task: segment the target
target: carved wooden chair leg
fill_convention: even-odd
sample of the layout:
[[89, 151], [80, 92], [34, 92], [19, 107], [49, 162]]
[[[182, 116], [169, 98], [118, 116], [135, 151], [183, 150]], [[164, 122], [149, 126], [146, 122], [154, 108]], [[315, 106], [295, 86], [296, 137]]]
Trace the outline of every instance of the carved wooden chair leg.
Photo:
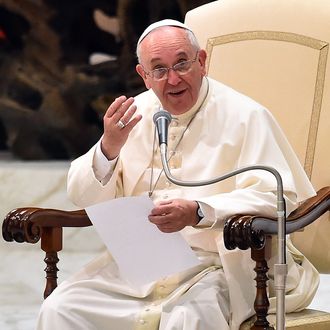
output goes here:
[[44, 292], [44, 299], [46, 299], [53, 291], [57, 286], [57, 273], [58, 271], [57, 264], [59, 260], [57, 253], [62, 250], [62, 239], [63, 231], [61, 227], [44, 227], [42, 232], [41, 239], [41, 246], [42, 250], [46, 252], [46, 255], [44, 260], [46, 264], [45, 273], [46, 271], [46, 284]]
[[256, 320], [254, 324], [251, 328], [251, 330], [274, 330], [274, 328], [269, 325], [267, 318], [269, 306], [269, 303], [267, 291], [267, 282], [269, 279], [267, 275], [268, 270], [269, 270], [266, 259], [267, 247], [270, 245], [266, 244], [262, 249], [257, 249], [251, 248], [251, 258], [257, 263], [254, 269], [256, 273], [256, 285], [257, 291], [254, 306], [256, 313]]

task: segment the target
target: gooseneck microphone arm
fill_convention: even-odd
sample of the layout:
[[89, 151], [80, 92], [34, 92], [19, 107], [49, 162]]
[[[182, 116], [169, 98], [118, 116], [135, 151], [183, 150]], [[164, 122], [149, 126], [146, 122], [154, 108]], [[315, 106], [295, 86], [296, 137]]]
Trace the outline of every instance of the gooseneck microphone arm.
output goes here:
[[276, 299], [276, 329], [281, 330], [285, 329], [285, 290], [287, 270], [286, 257], [286, 224], [285, 203], [284, 199], [282, 178], [277, 170], [271, 167], [259, 165], [246, 166], [212, 179], [200, 181], [187, 181], [179, 180], [173, 177], [168, 166], [167, 151], [167, 137], [168, 127], [172, 119], [170, 113], [164, 110], [156, 112], [153, 119], [157, 129], [159, 138], [160, 152], [164, 172], [169, 181], [180, 186], [195, 187], [213, 184], [227, 179], [247, 171], [256, 170], [261, 170], [269, 172], [275, 177], [277, 184], [277, 209], [278, 231], [278, 264], [274, 264]]

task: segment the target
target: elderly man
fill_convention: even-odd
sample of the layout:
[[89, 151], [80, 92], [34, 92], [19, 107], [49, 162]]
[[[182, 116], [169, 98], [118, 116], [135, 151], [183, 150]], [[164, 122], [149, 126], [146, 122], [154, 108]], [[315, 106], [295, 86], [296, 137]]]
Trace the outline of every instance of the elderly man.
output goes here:
[[[107, 110], [104, 117], [104, 133], [99, 142], [86, 154], [72, 162], [68, 179], [68, 194], [79, 207], [84, 207], [113, 198], [149, 194], [155, 204], [148, 220], [164, 233], [179, 231], [201, 261], [201, 265], [138, 287], [132, 286], [121, 277], [117, 265], [110, 252], [106, 252], [62, 284], [45, 300], [40, 313], [38, 329], [126, 329], [174, 329], [187, 330], [238, 329], [241, 322], [253, 314], [254, 287], [253, 280], [253, 265], [247, 251], [226, 251], [221, 238], [224, 218], [237, 213], [276, 215], [276, 182], [270, 173], [259, 171], [252, 171], [213, 185], [191, 188], [175, 186], [167, 180], [163, 172], [153, 122], [153, 114], [163, 107], [174, 116], [169, 128], [169, 162], [174, 176], [183, 180], [205, 180], [244, 166], [259, 164], [275, 167], [283, 178], [287, 212], [294, 210], [300, 201], [313, 195], [314, 191], [285, 137], [269, 112], [260, 105], [226, 86], [207, 77], [205, 68], [206, 52], [200, 48], [192, 31], [181, 22], [165, 20], [150, 25], [140, 37], [137, 47], [138, 64], [135, 68], [149, 90], [133, 98], [118, 97]], [[302, 309], [310, 303], [318, 284], [318, 274], [311, 264], [289, 243], [288, 250], [287, 311]], [[270, 295], [273, 296], [272, 260], [270, 261]], [[274, 311], [274, 298], [271, 298], [271, 311]]]

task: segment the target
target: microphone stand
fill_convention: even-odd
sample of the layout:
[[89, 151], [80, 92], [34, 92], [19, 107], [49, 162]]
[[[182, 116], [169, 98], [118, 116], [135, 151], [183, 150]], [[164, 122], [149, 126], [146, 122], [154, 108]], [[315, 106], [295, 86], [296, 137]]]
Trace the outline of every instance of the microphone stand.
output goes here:
[[278, 171], [272, 167], [257, 165], [243, 167], [213, 179], [202, 181], [184, 181], [176, 179], [172, 176], [168, 165], [167, 152], [167, 146], [166, 142], [160, 142], [160, 149], [161, 159], [165, 175], [169, 180], [176, 185], [190, 187], [208, 185], [219, 182], [246, 171], [255, 170], [262, 170], [270, 172], [276, 178], [277, 184], [277, 209], [278, 231], [278, 264], [274, 265], [275, 286], [276, 294], [276, 330], [285, 330], [285, 290], [287, 270], [286, 257], [286, 225], [285, 204], [284, 200], [282, 179]]

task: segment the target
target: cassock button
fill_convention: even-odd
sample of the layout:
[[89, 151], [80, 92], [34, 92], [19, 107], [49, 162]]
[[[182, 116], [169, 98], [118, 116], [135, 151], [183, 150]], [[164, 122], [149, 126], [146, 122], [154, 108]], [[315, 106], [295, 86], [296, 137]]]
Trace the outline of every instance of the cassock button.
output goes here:
[[174, 151], [170, 151], [169, 153], [170, 157], [174, 156], [176, 152]]

